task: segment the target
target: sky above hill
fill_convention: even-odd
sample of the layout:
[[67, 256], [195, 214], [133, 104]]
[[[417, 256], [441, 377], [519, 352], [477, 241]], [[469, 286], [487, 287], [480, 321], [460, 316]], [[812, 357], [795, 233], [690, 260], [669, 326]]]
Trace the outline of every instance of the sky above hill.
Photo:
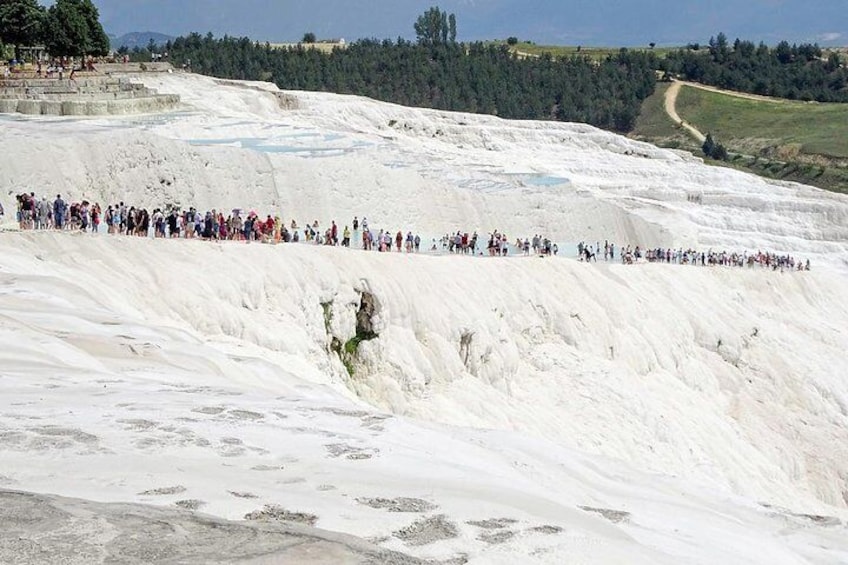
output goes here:
[[722, 30], [732, 39], [738, 37], [772, 44], [784, 38], [792, 42], [817, 42], [823, 45], [848, 45], [848, 19], [844, 18], [845, 0], [818, 0], [808, 3], [786, 0], [644, 0], [637, 2], [613, 0], [391, 0], [185, 0], [96, 0], [107, 32], [118, 35], [135, 31], [155, 31], [177, 36], [193, 31], [245, 36], [264, 41], [297, 41], [309, 30], [321, 38], [343, 38], [353, 40], [364, 37], [391, 38], [414, 38], [413, 23], [417, 16], [434, 4], [457, 15], [460, 41], [514, 36], [544, 44], [635, 46], [654, 42], [660, 45], [676, 45], [705, 41]]

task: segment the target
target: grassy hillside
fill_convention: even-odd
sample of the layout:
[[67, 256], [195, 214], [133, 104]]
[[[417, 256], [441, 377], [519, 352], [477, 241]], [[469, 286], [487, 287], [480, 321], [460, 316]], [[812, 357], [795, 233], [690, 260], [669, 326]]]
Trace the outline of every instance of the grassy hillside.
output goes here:
[[[684, 86], [677, 99], [677, 111], [683, 120], [705, 133], [710, 133], [730, 151], [732, 160], [725, 162], [708, 162], [730, 166], [772, 178], [797, 181], [840, 192], [848, 192], [848, 104], [828, 104], [797, 102], [785, 100], [771, 101], [746, 99]], [[702, 156], [700, 145], [669, 118], [664, 109], [664, 98], [669, 84], [658, 83], [655, 93], [643, 102], [642, 109], [631, 136], [660, 146], [684, 149]], [[514, 52], [532, 57], [549, 54], [555, 57], [586, 56], [599, 60], [618, 52], [620, 48], [537, 45], [531, 42], [520, 42], [510, 47]], [[629, 48], [638, 51], [651, 51], [661, 58], [679, 47], [650, 48], [646, 46]]]
[[[681, 118], [705, 133], [709, 132], [731, 152], [732, 160], [723, 164], [771, 178], [797, 181], [835, 191], [848, 192], [848, 105], [776, 101], [750, 100], [683, 86], [677, 100], [677, 111]], [[631, 136], [662, 146], [685, 149], [701, 156], [700, 146], [667, 116], [664, 109], [664, 97], [669, 85], [659, 84], [656, 93], [643, 102], [642, 111]]]
[[691, 139], [673, 122], [664, 109], [664, 97], [671, 83], [658, 83], [654, 93], [642, 103], [641, 111], [631, 136], [636, 138], [645, 140], [666, 147], [685, 147], [689, 145], [695, 146]]
[[770, 152], [788, 157], [798, 155], [820, 155], [839, 159], [848, 158], [848, 104], [827, 104], [784, 101], [769, 102], [739, 98], [683, 86], [677, 101], [677, 110], [681, 117], [704, 132], [712, 132], [715, 137], [739, 150], [747, 150], [753, 152]]

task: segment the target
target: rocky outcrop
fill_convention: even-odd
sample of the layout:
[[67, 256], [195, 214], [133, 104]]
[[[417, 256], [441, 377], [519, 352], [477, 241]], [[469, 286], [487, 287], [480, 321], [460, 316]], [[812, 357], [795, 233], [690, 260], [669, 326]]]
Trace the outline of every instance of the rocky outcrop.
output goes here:
[[378, 303], [376, 298], [371, 292], [361, 291], [360, 308], [356, 316], [356, 334], [363, 341], [373, 339], [377, 336], [374, 326], [374, 318], [378, 311]]

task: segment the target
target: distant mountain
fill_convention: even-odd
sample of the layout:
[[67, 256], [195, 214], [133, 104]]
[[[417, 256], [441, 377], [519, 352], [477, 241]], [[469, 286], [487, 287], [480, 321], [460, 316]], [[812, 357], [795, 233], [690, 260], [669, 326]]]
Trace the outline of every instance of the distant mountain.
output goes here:
[[131, 50], [135, 47], [143, 48], [147, 46], [151, 39], [158, 45], [164, 44], [175, 37], [155, 32], [131, 32], [118, 37], [111, 35], [109, 36], [111, 48], [116, 50], [122, 47], [126, 47]]

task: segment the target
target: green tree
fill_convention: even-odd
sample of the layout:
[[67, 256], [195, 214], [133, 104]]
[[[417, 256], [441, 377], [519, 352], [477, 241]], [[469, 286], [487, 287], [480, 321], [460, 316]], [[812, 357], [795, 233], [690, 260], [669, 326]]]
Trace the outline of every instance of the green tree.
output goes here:
[[49, 9], [45, 29], [45, 45], [51, 55], [63, 57], [82, 55], [88, 42], [88, 27], [85, 18], [79, 9], [77, 0], [57, 0]]
[[435, 45], [449, 43], [454, 43], [456, 38], [456, 19], [454, 13], [449, 16], [446, 12], [442, 12], [438, 7], [432, 7], [418, 18], [414, 25], [417, 39], [419, 43], [427, 45]]
[[708, 133], [702, 146], [702, 150], [705, 155], [711, 157], [715, 149], [716, 145], [711, 133]]
[[712, 158], [716, 160], [726, 161], [729, 156], [727, 151], [725, 147], [720, 143], [716, 143], [716, 144], [711, 155]]
[[311, 32], [308, 32], [303, 35], [302, 42], [308, 44], [312, 44], [316, 42], [316, 37], [315, 33]]
[[711, 37], [709, 41], [710, 53], [714, 61], [720, 63], [724, 63], [727, 59], [730, 52], [728, 45], [728, 39], [724, 33], [719, 33], [716, 38]]
[[99, 22], [99, 12], [90, 0], [58, 0], [49, 8], [45, 30], [45, 42], [48, 50], [52, 55], [62, 56], [106, 55], [109, 51], [109, 41]]
[[826, 65], [826, 70], [828, 73], [832, 73], [840, 69], [840, 60], [839, 55], [835, 52], [831, 52], [828, 57]]
[[0, 0], [0, 41], [15, 46], [15, 58], [20, 59], [20, 47], [33, 45], [41, 41], [46, 11], [36, 0]]
[[779, 43], [775, 51], [778, 61], [782, 64], [789, 64], [792, 60], [792, 50], [788, 42], [784, 40]]
[[511, 46], [516, 46], [519, 41], [517, 37], [512, 36], [507, 38], [507, 44]]
[[709, 157], [716, 160], [726, 161], [729, 157], [727, 149], [719, 142], [715, 141], [711, 134], [708, 133], [702, 147], [704, 154]]
[[84, 55], [105, 56], [109, 54], [110, 48], [110, 42], [108, 36], [103, 29], [99, 19], [99, 12], [97, 8], [91, 0], [80, 0], [80, 9], [86, 22], [88, 33], [88, 42]]

